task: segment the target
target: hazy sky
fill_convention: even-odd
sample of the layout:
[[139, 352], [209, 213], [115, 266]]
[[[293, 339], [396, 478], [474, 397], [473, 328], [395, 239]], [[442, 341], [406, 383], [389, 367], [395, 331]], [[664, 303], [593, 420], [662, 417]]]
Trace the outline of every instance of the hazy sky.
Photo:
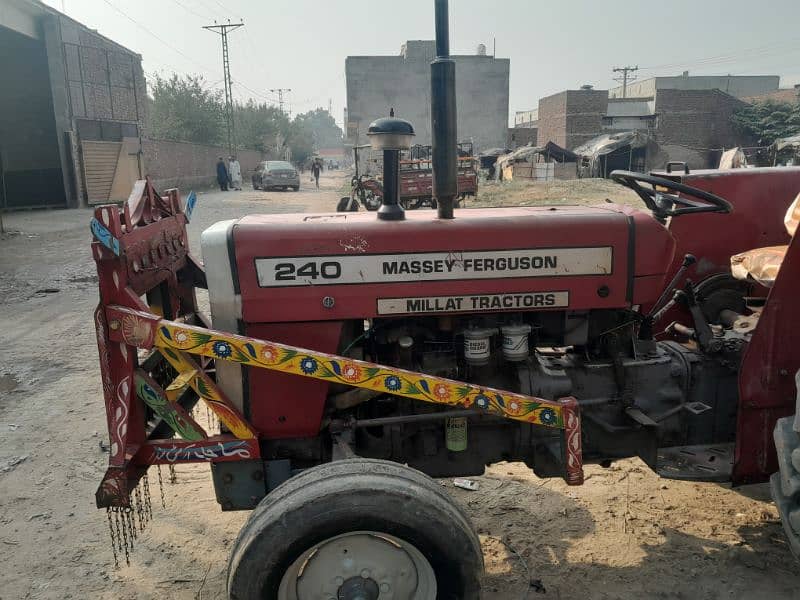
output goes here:
[[[785, 87], [800, 82], [800, 0], [604, 0], [450, 0], [451, 52], [473, 54], [478, 43], [484, 43], [491, 54], [495, 37], [497, 56], [511, 58], [510, 114], [537, 106], [539, 97], [588, 83], [600, 88], [612, 87], [612, 67], [639, 64], [639, 77], [680, 74], [684, 69], [693, 74], [779, 74]], [[145, 74], [201, 73], [213, 87], [222, 88], [221, 46], [219, 36], [200, 28], [207, 23], [244, 20], [245, 27], [229, 34], [234, 96], [276, 102], [278, 97], [269, 88], [292, 88], [287, 97], [293, 113], [326, 106], [331, 98], [334, 118], [341, 124], [345, 97], [344, 64], [346, 55], [395, 54], [406, 39], [434, 39], [433, 0], [285, 0], [44, 0], [48, 4], [142, 55]]]

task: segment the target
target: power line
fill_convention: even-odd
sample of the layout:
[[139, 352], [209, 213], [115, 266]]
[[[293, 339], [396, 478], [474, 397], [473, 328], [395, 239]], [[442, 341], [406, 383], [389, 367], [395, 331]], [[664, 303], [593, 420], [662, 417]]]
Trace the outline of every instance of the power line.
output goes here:
[[639, 70], [638, 64], [637, 66], [628, 66], [617, 68], [616, 67], [611, 70], [614, 72], [621, 72], [622, 76], [614, 78], [614, 80], [622, 83], [622, 97], [627, 98], [627, 88], [629, 81], [632, 82], [636, 80], [636, 76], [631, 74]]
[[229, 14], [231, 12], [229, 8], [225, 6], [218, 1], [217, 0], [213, 0], [215, 4], [221, 8], [225, 13], [225, 14]]
[[[205, 10], [210, 14], [215, 14], [219, 13], [219, 8], [212, 7], [203, 0], [191, 0], [196, 4], [200, 4], [203, 8]], [[217, 4], [222, 10], [224, 15], [229, 15], [231, 11], [220, 4], [218, 2]]]
[[204, 20], [204, 21], [209, 19], [209, 15], [202, 15], [192, 8], [184, 4], [179, 0], [172, 0], [174, 3], [185, 11], [195, 16], [200, 19]]
[[149, 35], [163, 44], [174, 52], [180, 55], [190, 62], [195, 65], [208, 74], [214, 72], [201, 64], [197, 62], [190, 56], [180, 50], [128, 15], [128, 14], [108, 0], [103, 0], [106, 4]]
[[233, 103], [230, 70], [230, 65], [227, 36], [229, 31], [232, 31], [244, 26], [243, 22], [235, 23], [228, 22], [227, 24], [218, 24], [203, 26], [204, 29], [217, 33], [221, 36], [222, 45], [223, 70], [225, 89], [225, 111], [227, 134], [228, 148], [229, 154], [233, 155], [233, 148], [235, 145], [235, 135], [233, 113]]
[[768, 56], [774, 54], [783, 54], [787, 48], [790, 49], [800, 41], [796, 37], [795, 39], [741, 49], [736, 49], [735, 51], [694, 60], [690, 59], [685, 62], [669, 63], [658, 65], [643, 67], [640, 70], [647, 71], [662, 70], [676, 68], [694, 67], [697, 66], [701, 67], [740, 61], [756, 54], [762, 57]]

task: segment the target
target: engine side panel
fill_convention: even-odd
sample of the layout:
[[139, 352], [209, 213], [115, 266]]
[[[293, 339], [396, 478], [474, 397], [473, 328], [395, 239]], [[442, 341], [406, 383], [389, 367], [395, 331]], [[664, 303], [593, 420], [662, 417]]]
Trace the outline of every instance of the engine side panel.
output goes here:
[[[274, 438], [312, 437], [319, 433], [325, 401], [329, 387], [326, 382], [292, 375], [266, 369], [252, 368], [247, 371], [247, 390], [245, 405], [249, 420], [262, 437]], [[331, 353], [337, 352], [341, 334], [341, 322], [309, 323], [249, 324], [246, 329], [246, 335], [261, 339], [290, 344]]]

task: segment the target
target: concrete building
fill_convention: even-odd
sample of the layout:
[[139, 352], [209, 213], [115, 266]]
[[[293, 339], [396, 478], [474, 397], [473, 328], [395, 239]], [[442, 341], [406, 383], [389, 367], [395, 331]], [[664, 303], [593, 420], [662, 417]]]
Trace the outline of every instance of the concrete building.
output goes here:
[[800, 102], [800, 83], [791, 88], [781, 88], [768, 92], [742, 98], [745, 101], [750, 103], [770, 101], [774, 102], [791, 104]]
[[524, 111], [515, 111], [514, 128], [530, 128], [538, 126], [538, 108]]
[[[411, 121], [416, 131], [415, 144], [431, 144], [430, 89], [430, 63], [435, 57], [435, 41], [411, 40], [402, 45], [400, 54], [395, 56], [348, 56], [345, 63], [347, 96], [347, 135], [350, 143], [367, 143], [366, 132], [370, 121], [388, 115], [390, 108], [394, 108], [396, 116]], [[509, 109], [509, 80], [510, 60], [486, 56], [484, 47], [480, 46], [475, 55], [454, 55], [456, 70], [457, 125], [459, 141], [473, 141], [476, 151], [502, 146], [506, 143]]]
[[[657, 91], [662, 89], [683, 90], [708, 90], [717, 89], [737, 98], [741, 98], [763, 94], [778, 89], [780, 77], [771, 75], [743, 76], [726, 75], [722, 76], [691, 76], [687, 70], [680, 76], [656, 77], [633, 82], [628, 84], [626, 90], [626, 98], [641, 98], [654, 97]], [[623, 98], [623, 86], [609, 90], [609, 97], [614, 98]]]
[[732, 114], [744, 106], [745, 102], [717, 89], [699, 90], [688, 90], [663, 88], [657, 91], [654, 98], [609, 98], [607, 110], [602, 122], [604, 132], [633, 131], [642, 131], [650, 135], [669, 156], [670, 160], [684, 161], [693, 166], [713, 166], [719, 154], [719, 149], [752, 143], [741, 136], [732, 126]]
[[130, 187], [128, 182], [141, 174], [141, 127], [144, 119], [145, 87], [140, 56], [36, 0], [3, 0], [0, 4], [0, 53], [3, 57], [3, 84], [0, 91], [0, 207], [10, 208], [49, 207], [73, 207], [92, 202], [106, 201]]
[[608, 91], [588, 89], [570, 90], [540, 99], [538, 114], [538, 145], [551, 141], [570, 150], [603, 134], [631, 131], [643, 131], [657, 144], [669, 160], [683, 161], [695, 168], [715, 166], [722, 148], [752, 144], [753, 140], [746, 139], [733, 128], [732, 115], [746, 102], [716, 88], [706, 89], [669, 88], [665, 86], [643, 90], [652, 96], [636, 97], [629, 95], [625, 98], [613, 96]]

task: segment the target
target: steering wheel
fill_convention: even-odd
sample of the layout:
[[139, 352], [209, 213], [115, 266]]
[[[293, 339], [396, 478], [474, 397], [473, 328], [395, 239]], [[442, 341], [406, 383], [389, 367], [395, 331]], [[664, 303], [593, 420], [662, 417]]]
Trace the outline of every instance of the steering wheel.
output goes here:
[[[611, 172], [610, 178], [616, 182], [635, 191], [657, 218], [663, 218], [692, 213], [711, 212], [727, 214], [732, 212], [732, 205], [726, 200], [709, 192], [671, 180], [640, 173], [618, 170]], [[656, 188], [663, 188], [673, 193], [667, 193]], [[677, 195], [677, 193], [683, 194], [694, 199]], [[641, 184], [648, 184], [653, 187], [646, 187]]]

